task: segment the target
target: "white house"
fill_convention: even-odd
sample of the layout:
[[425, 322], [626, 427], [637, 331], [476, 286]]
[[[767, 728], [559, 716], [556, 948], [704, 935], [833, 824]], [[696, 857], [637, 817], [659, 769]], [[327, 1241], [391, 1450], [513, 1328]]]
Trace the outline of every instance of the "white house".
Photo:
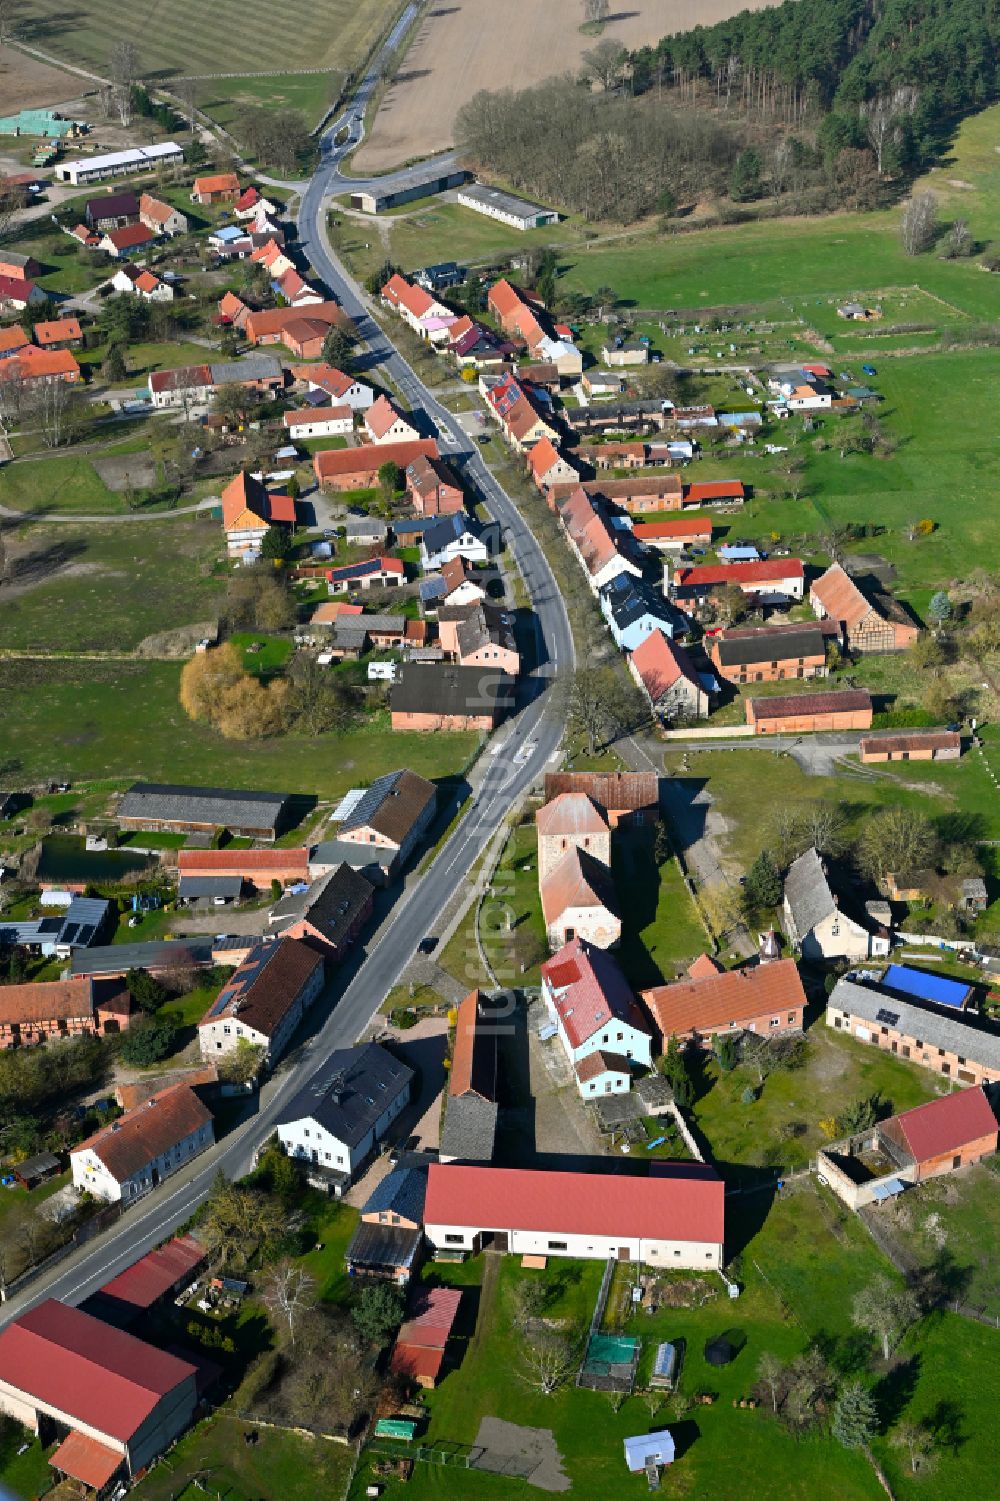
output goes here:
[[592, 1054], [601, 1053], [606, 1066], [602, 1073], [631, 1071], [634, 1066], [650, 1067], [652, 1041], [650, 1032], [629, 985], [615, 959], [607, 952], [576, 937], [541, 966], [541, 995], [551, 1024], [555, 1026], [562, 1046], [577, 1073], [577, 1087], [586, 1098], [600, 1092], [589, 1087], [598, 1078], [588, 1064], [581, 1079], [579, 1067]]
[[365, 413], [365, 428], [372, 443], [376, 444], [419, 440], [420, 436], [418, 429], [402, 415], [386, 396], [381, 395]]
[[366, 1162], [410, 1101], [414, 1072], [375, 1042], [335, 1051], [283, 1110], [275, 1126], [285, 1154], [307, 1162], [325, 1177], [346, 1184]]
[[202, 1057], [211, 1062], [235, 1052], [241, 1040], [263, 1049], [266, 1062], [271, 1066], [282, 1056], [303, 1016], [324, 987], [324, 964], [321, 954], [296, 938], [258, 943], [235, 970], [199, 1024], [199, 1044]]
[[429, 1168], [424, 1213], [424, 1233], [433, 1251], [453, 1255], [475, 1254], [485, 1246], [517, 1255], [537, 1255], [634, 1262], [653, 1267], [711, 1271], [724, 1266], [724, 1184], [711, 1167], [657, 1164], [646, 1178], [613, 1173], [588, 1173], [499, 1168], [491, 1166], [432, 1163]]
[[119, 268], [111, 279], [111, 286], [114, 293], [132, 295], [155, 302], [166, 302], [174, 300], [174, 291], [172, 286], [162, 280], [149, 270], [127, 263]]
[[872, 930], [842, 910], [830, 887], [823, 863], [815, 848], [810, 848], [793, 862], [785, 878], [783, 905], [786, 931], [799, 949], [804, 959], [848, 959], [854, 961], [884, 956], [889, 953], [891, 938], [885, 930]]
[[461, 558], [471, 564], [486, 565], [490, 560], [490, 550], [485, 537], [465, 511], [441, 516], [422, 532], [420, 545], [421, 567], [426, 572], [437, 570], [452, 559]]
[[309, 408], [283, 413], [283, 423], [292, 441], [333, 436], [349, 436], [353, 430], [353, 410], [348, 404], [334, 406]]
[[212, 1114], [189, 1086], [183, 1083], [168, 1087], [106, 1126], [78, 1146], [70, 1154], [74, 1186], [96, 1198], [114, 1202], [132, 1200], [151, 1190], [215, 1141]]
[[298, 379], [304, 380], [310, 392], [322, 391], [330, 398], [332, 405], [348, 405], [355, 411], [366, 411], [374, 402], [374, 389], [332, 366], [325, 365], [312, 368], [306, 366], [294, 368], [292, 373]]

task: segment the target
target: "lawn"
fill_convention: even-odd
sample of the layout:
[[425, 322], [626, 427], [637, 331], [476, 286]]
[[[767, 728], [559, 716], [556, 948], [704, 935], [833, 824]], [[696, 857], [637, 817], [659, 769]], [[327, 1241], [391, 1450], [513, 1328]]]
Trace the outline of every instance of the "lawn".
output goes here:
[[178, 701], [179, 666], [160, 662], [84, 663], [49, 661], [34, 663], [29, 676], [20, 662], [0, 662], [0, 689], [5, 711], [0, 720], [0, 759], [25, 782], [63, 776], [78, 779], [120, 777], [313, 793], [325, 798], [339, 797], [352, 786], [404, 765], [430, 778], [456, 773], [467, 765], [480, 740], [474, 733], [436, 734], [392, 733], [386, 715], [375, 715], [354, 730], [315, 737], [288, 736], [255, 743], [227, 741], [209, 727], [189, 721]]
[[258, 1441], [251, 1447], [242, 1441], [247, 1422], [224, 1410], [205, 1420], [183, 1438], [133, 1490], [137, 1501], [191, 1501], [205, 1495], [223, 1495], [230, 1501], [245, 1501], [259, 1497], [274, 1501], [313, 1501], [318, 1496], [338, 1497], [344, 1492], [353, 1459], [352, 1451], [344, 1445], [324, 1439], [310, 1439], [289, 1431], [258, 1428]]
[[[291, 0], [282, 13], [282, 25], [276, 29], [267, 13], [248, 8], [238, 0], [221, 0], [209, 10], [197, 0], [176, 0], [172, 5], [135, 15], [122, 32], [120, 9], [108, 0], [100, 0], [69, 19], [54, 0], [33, 0], [25, 15], [24, 36], [76, 65], [105, 71], [115, 43], [123, 37], [139, 48], [142, 75], [151, 80], [179, 73], [210, 74], [219, 70], [250, 72], [269, 69], [334, 68], [348, 71], [364, 61], [369, 50], [400, 9], [397, 0], [368, 0], [361, 6], [349, 0], [331, 0], [320, 10], [303, 0]], [[238, 55], [227, 70], [218, 48], [219, 37], [239, 39]]]
[[[0, 1494], [29, 1499], [41, 1494], [49, 1486], [54, 1474], [48, 1463], [48, 1455], [55, 1449], [53, 1444], [44, 1449], [36, 1437], [11, 1419], [0, 1417]], [[19, 1455], [17, 1450], [27, 1444], [27, 1452]]]
[[536, 831], [532, 814], [527, 822], [514, 829], [502, 853], [494, 877], [481, 905], [475, 901], [437, 959], [441, 966], [468, 987], [492, 984], [480, 957], [475, 931], [478, 923], [480, 939], [500, 985], [538, 985], [540, 964], [549, 955], [538, 885]]
[[233, 634], [229, 639], [242, 653], [245, 670], [260, 676], [267, 677], [279, 672], [286, 666], [294, 651], [294, 644], [289, 637], [269, 636], [259, 632], [242, 632]]
[[671, 858], [658, 868], [654, 862], [649, 832], [619, 828], [612, 841], [615, 887], [623, 923], [619, 960], [633, 988], [640, 989], [674, 979], [688, 963], [708, 946], [708, 939], [675, 860]]
[[696, 1098], [691, 1114], [696, 1127], [708, 1143], [712, 1157], [728, 1180], [740, 1181], [755, 1176], [741, 1169], [770, 1167], [790, 1171], [804, 1167], [831, 1138], [818, 1124], [829, 1121], [831, 1133], [835, 1117], [856, 1101], [878, 1093], [888, 1113], [903, 1111], [935, 1097], [939, 1092], [935, 1075], [831, 1030], [820, 1017], [808, 1031], [806, 1060], [800, 1068], [771, 1073], [751, 1105], [741, 1100], [747, 1086], [758, 1089], [758, 1078], [745, 1065], [723, 1074], [714, 1058], [704, 1057], [697, 1075]]
[[314, 1226], [316, 1238], [315, 1248], [300, 1259], [300, 1263], [309, 1275], [314, 1279], [318, 1296], [325, 1302], [343, 1304], [347, 1302], [351, 1288], [345, 1265], [345, 1252], [359, 1221], [358, 1211], [347, 1205], [334, 1203], [323, 1206]]
[[[18, 1208], [36, 1208], [42, 1202], [67, 1184], [72, 1175], [67, 1171], [57, 1175], [32, 1190], [25, 1189], [17, 1184], [0, 1188], [0, 1222], [7, 1215]], [[0, 1478], [2, 1478], [2, 1448], [0, 1448]], [[0, 1444], [2, 1444], [2, 1430], [0, 1430]]]
[[128, 651], [148, 636], [217, 617], [223, 601], [225, 579], [213, 570], [225, 548], [219, 525], [201, 517], [180, 517], [162, 520], [108, 525], [37, 524], [20, 529], [16, 541], [8, 534], [8, 551], [15, 560], [14, 590], [0, 593], [0, 630], [5, 648], [21, 650]]

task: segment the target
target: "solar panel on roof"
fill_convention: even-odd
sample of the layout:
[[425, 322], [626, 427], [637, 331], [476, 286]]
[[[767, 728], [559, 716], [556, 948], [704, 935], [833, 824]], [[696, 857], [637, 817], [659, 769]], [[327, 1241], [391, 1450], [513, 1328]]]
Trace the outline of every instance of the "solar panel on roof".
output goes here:
[[877, 1011], [876, 1020], [881, 1023], [892, 1026], [896, 1026], [899, 1021], [899, 1013], [882, 1008]]

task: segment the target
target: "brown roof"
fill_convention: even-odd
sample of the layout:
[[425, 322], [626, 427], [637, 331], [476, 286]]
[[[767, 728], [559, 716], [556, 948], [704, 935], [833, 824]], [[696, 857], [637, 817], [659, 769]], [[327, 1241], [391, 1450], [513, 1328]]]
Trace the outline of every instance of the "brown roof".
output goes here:
[[73, 1149], [74, 1153], [90, 1149], [97, 1155], [111, 1174], [120, 1182], [132, 1177], [143, 1169], [154, 1159], [210, 1122], [212, 1114], [188, 1085], [181, 1083], [169, 1087], [102, 1129]]
[[592, 799], [584, 793], [567, 792], [558, 795], [538, 810], [535, 816], [539, 836], [574, 835], [592, 833], [600, 834], [608, 831], [607, 821]]
[[[154, 1076], [131, 1083], [118, 1084], [115, 1088], [114, 1094], [116, 1101], [122, 1110], [129, 1111], [135, 1108], [159, 1092], [162, 1087], [161, 1079]], [[173, 1082], [185, 1084], [192, 1088], [215, 1085], [218, 1081], [218, 1071], [215, 1064], [207, 1064], [200, 1067], [184, 1070], [181, 1078], [174, 1078]]]
[[862, 754], [878, 751], [897, 753], [920, 750], [938, 750], [961, 749], [961, 736], [959, 731], [929, 730], [892, 735], [866, 736], [860, 740], [860, 749]]
[[201, 1027], [238, 1013], [240, 1022], [269, 1038], [280, 1025], [317, 968], [323, 965], [322, 955], [298, 939], [284, 938], [274, 943], [257, 945], [233, 973], [215, 1002], [199, 1023]]
[[93, 1018], [94, 1002], [92, 980], [87, 976], [78, 976], [64, 980], [6, 985], [0, 987], [0, 1026], [21, 1025], [51, 1021], [88, 1020]]
[[577, 792], [586, 794], [601, 808], [613, 813], [625, 813], [657, 808], [659, 800], [658, 779], [655, 773], [639, 772], [594, 773], [590, 772], [554, 772], [545, 775], [545, 796], [548, 802], [565, 792]]
[[449, 1096], [456, 1097], [474, 1094], [489, 1102], [495, 1102], [497, 1085], [497, 1034], [495, 1026], [483, 1027], [483, 999], [479, 990], [474, 990], [467, 995], [458, 1009], [451, 1069], [449, 1075]]
[[546, 924], [552, 924], [570, 908], [601, 907], [616, 917], [620, 916], [613, 879], [609, 868], [589, 853], [574, 846], [570, 848], [558, 863], [540, 883], [541, 903]]
[[436, 797], [436, 788], [433, 782], [405, 768], [378, 778], [364, 794], [341, 826], [342, 834], [357, 828], [372, 828], [379, 834], [397, 844], [405, 839], [421, 816]]
[[849, 628], [858, 624], [872, 609], [872, 605], [839, 563], [834, 563], [823, 575], [812, 584], [810, 593], [818, 599], [823, 608], [830, 617], [842, 622]]
[[702, 1034], [741, 1026], [769, 1012], [779, 1012], [805, 1007], [806, 998], [796, 965], [791, 958], [745, 969], [731, 970], [697, 980], [689, 979], [641, 992], [642, 997], [663, 1037], [697, 1032]]
[[262, 875], [268, 877], [291, 871], [300, 873], [303, 879], [308, 879], [308, 849], [304, 847], [261, 850], [225, 849], [213, 850], [182, 849], [178, 853], [178, 872], [183, 875], [225, 875], [238, 874], [248, 876]]
[[718, 975], [724, 973], [724, 967], [714, 958], [706, 953], [702, 953], [687, 968], [687, 975], [693, 980], [698, 980]]
[[225, 172], [196, 178], [193, 185], [195, 192], [199, 194], [239, 190], [239, 180], [235, 173]]
[[627, 1058], [619, 1054], [598, 1050], [587, 1055], [575, 1065], [575, 1071], [578, 1079], [582, 1082], [587, 1082], [605, 1072], [621, 1073], [627, 1075], [631, 1075], [631, 1065]]
[[866, 690], [857, 689], [775, 696], [748, 700], [752, 716], [755, 721], [842, 712], [871, 711], [872, 707], [871, 697]]

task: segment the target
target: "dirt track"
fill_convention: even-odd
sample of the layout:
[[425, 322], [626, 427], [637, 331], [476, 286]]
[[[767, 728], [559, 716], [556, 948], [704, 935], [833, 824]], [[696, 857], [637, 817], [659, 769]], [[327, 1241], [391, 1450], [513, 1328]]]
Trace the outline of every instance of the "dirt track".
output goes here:
[[[451, 146], [454, 118], [460, 106], [481, 89], [517, 88], [577, 69], [583, 52], [595, 46], [596, 37], [581, 35], [582, 0], [442, 0], [428, 11], [377, 116], [373, 132], [353, 160], [356, 173], [377, 172]], [[741, 10], [762, 8], [772, 0], [637, 0], [621, 9], [602, 34], [631, 48], [656, 41], [670, 32], [727, 18]]]

